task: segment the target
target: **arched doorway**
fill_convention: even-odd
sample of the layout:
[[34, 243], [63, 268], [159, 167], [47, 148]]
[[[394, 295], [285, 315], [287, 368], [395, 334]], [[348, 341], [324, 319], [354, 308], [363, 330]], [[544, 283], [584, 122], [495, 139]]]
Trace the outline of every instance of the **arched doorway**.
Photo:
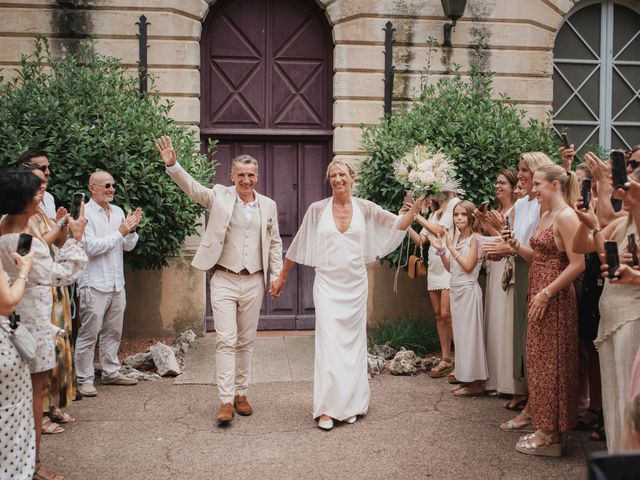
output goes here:
[[[331, 32], [323, 13], [312, 0], [226, 0], [216, 3], [204, 23], [201, 44], [201, 137], [204, 142], [215, 137], [219, 142], [215, 160], [219, 163], [215, 182], [229, 184], [230, 161], [236, 155], [246, 152], [259, 161], [261, 178], [258, 190], [278, 203], [280, 231], [286, 250], [296, 232], [308, 205], [328, 195], [323, 173], [332, 155], [332, 58], [333, 46]], [[313, 273], [311, 269], [298, 267], [290, 276], [285, 293], [275, 302], [265, 297], [259, 329], [309, 329], [315, 327], [312, 294]], [[207, 331], [214, 327], [207, 291]]]
[[571, 140], [580, 151], [594, 145], [602, 145], [605, 149], [616, 148], [627, 149], [640, 141], [640, 7], [629, 2], [609, 0], [581, 2], [567, 17], [558, 32], [554, 47], [553, 108], [554, 112], [553, 123], [557, 130], [567, 129]]

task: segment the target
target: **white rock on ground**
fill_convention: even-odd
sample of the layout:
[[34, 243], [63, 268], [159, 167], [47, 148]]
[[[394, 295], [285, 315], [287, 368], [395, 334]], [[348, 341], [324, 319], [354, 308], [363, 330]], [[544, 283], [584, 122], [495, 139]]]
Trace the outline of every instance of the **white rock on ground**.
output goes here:
[[160, 376], [166, 376], [171, 375], [173, 376], [181, 374], [181, 370], [174, 352], [172, 348], [160, 342], [158, 342], [149, 349], [153, 359], [154, 364], [156, 365], [157, 371]]
[[384, 369], [385, 362], [383, 357], [370, 354], [367, 354], [368, 372], [371, 375], [378, 375], [382, 373]]
[[401, 350], [396, 354], [394, 358], [389, 364], [389, 370], [391, 374], [396, 375], [412, 375], [416, 373], [417, 369], [414, 365], [415, 359], [416, 361], [416, 356], [414, 352], [409, 350]]

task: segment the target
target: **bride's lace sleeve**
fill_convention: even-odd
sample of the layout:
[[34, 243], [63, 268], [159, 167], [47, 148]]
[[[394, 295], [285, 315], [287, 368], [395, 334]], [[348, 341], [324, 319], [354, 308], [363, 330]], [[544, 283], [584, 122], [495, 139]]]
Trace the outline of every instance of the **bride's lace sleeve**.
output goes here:
[[374, 203], [363, 199], [357, 199], [359, 205], [363, 213], [366, 225], [365, 230], [365, 236], [363, 244], [363, 255], [365, 263], [370, 263], [389, 254], [399, 247], [406, 234], [406, 230], [399, 230], [400, 217], [386, 210]]
[[318, 227], [321, 214], [329, 199], [326, 199], [321, 201], [313, 203], [308, 209], [304, 216], [303, 221], [297, 233], [287, 251], [286, 258], [297, 263], [313, 267], [318, 266], [321, 246], [318, 244], [322, 243], [318, 237]]

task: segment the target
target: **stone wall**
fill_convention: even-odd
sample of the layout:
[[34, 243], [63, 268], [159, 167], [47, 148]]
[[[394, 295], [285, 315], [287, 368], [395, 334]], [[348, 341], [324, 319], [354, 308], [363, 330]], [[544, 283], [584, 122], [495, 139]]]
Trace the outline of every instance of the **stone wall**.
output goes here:
[[[214, 1], [194, 0], [6, 0], [0, 3], [0, 66], [5, 77], [11, 77], [21, 54], [31, 53], [35, 34], [49, 36], [53, 51], [63, 54], [76, 48], [80, 38], [93, 33], [98, 51], [118, 57], [135, 73], [139, 55], [136, 23], [141, 15], [147, 16], [149, 45], [148, 56], [149, 72], [155, 76], [155, 86], [160, 96], [176, 102], [171, 114], [180, 122], [198, 128], [200, 113], [199, 43], [203, 21]], [[325, 11], [334, 37], [334, 155], [358, 161], [362, 160], [360, 123], [375, 124], [383, 112], [384, 37], [383, 26], [389, 20], [394, 23], [395, 106], [403, 105], [415, 95], [428, 62], [429, 36], [442, 43], [444, 19], [440, 0], [316, 0]], [[574, 0], [469, 0], [465, 16], [459, 21], [452, 38], [453, 48], [438, 50], [430, 62], [431, 82], [448, 73], [459, 63], [462, 72], [468, 71], [474, 58], [473, 46], [483, 37], [488, 47], [484, 67], [496, 71], [495, 88], [513, 98], [534, 117], [543, 118], [552, 103], [552, 50], [555, 36], [564, 16], [574, 5]], [[165, 272], [128, 272], [129, 309], [127, 313], [128, 333], [138, 335], [168, 331], [177, 327], [176, 320], [201, 325], [204, 296], [204, 275], [185, 266], [187, 260], [176, 260]], [[404, 293], [397, 296], [390, 293], [389, 272], [383, 267], [372, 267], [370, 310], [373, 322], [393, 313], [410, 313], [407, 305], [416, 305], [414, 313], [425, 313], [426, 305], [417, 305], [416, 299], [425, 296], [424, 288], [415, 282], [405, 285]], [[180, 310], [187, 287], [189, 304], [197, 306], [188, 312]]]

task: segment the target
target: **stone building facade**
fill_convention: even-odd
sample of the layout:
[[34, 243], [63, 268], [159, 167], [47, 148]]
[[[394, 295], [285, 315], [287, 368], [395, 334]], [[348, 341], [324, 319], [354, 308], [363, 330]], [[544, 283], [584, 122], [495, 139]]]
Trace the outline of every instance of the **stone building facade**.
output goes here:
[[[203, 138], [220, 138], [221, 165], [240, 149], [248, 149], [266, 157], [267, 194], [277, 195], [276, 181], [304, 185], [316, 197], [326, 193], [321, 185], [321, 166], [335, 156], [361, 162], [361, 124], [375, 124], [383, 113], [384, 79], [384, 24], [393, 22], [394, 105], [412, 100], [428, 61], [429, 37], [442, 43], [444, 16], [440, 0], [148, 0], [5, 0], [0, 6], [0, 65], [6, 78], [19, 63], [19, 56], [32, 50], [35, 34], [46, 34], [58, 54], [74, 50], [80, 38], [92, 33], [99, 51], [119, 58], [135, 72], [139, 58], [138, 25], [142, 14], [148, 21], [148, 66], [159, 95], [176, 103], [171, 114], [180, 122], [198, 129]], [[632, 118], [615, 124], [615, 109], [640, 110], [634, 102], [640, 88], [640, 76], [636, 70], [640, 40], [634, 33], [633, 20], [640, 12], [640, 1], [512, 0], [470, 0], [452, 36], [452, 47], [437, 50], [428, 67], [434, 80], [459, 64], [463, 73], [470, 68], [474, 46], [482, 39], [487, 47], [484, 67], [495, 72], [495, 89], [512, 97], [534, 118], [544, 118], [552, 108], [565, 111], [567, 118], [557, 118], [558, 123], [574, 129], [580, 143], [601, 143], [608, 147], [620, 144], [614, 131], [621, 130], [622, 142], [640, 143], [639, 127]], [[191, 325], [202, 331], [206, 314], [206, 277], [188, 266], [189, 257], [199, 240], [189, 239], [184, 259], [177, 259], [163, 272], [128, 272], [127, 330], [130, 335], [158, 334]], [[392, 273], [385, 267], [370, 267], [370, 322], [408, 314], [426, 315], [428, 310], [424, 283], [401, 281], [399, 296], [391, 293]], [[267, 328], [309, 328], [308, 283], [301, 272], [299, 286], [286, 309], [268, 306], [272, 321]], [[620, 51], [618, 30], [630, 41], [622, 63], [594, 52], [609, 42]], [[294, 232], [310, 199], [301, 197], [281, 217]], [[608, 90], [625, 87], [623, 80], [616, 81], [616, 67], [632, 94], [627, 106], [603, 98]], [[571, 45], [576, 58], [559, 59], [561, 46]], [[577, 68], [588, 65], [601, 70], [590, 77]], [[278, 157], [292, 162], [288, 170], [279, 170]], [[585, 119], [581, 110], [591, 109], [596, 119]], [[579, 53], [581, 49], [593, 52], [592, 60]], [[601, 79], [597, 87], [589, 86], [593, 78]], [[581, 90], [582, 76], [590, 94]], [[564, 35], [562, 45], [555, 45], [559, 34]], [[631, 26], [623, 23], [622, 17], [631, 17]], [[596, 23], [600, 26], [596, 39], [594, 33]]]

